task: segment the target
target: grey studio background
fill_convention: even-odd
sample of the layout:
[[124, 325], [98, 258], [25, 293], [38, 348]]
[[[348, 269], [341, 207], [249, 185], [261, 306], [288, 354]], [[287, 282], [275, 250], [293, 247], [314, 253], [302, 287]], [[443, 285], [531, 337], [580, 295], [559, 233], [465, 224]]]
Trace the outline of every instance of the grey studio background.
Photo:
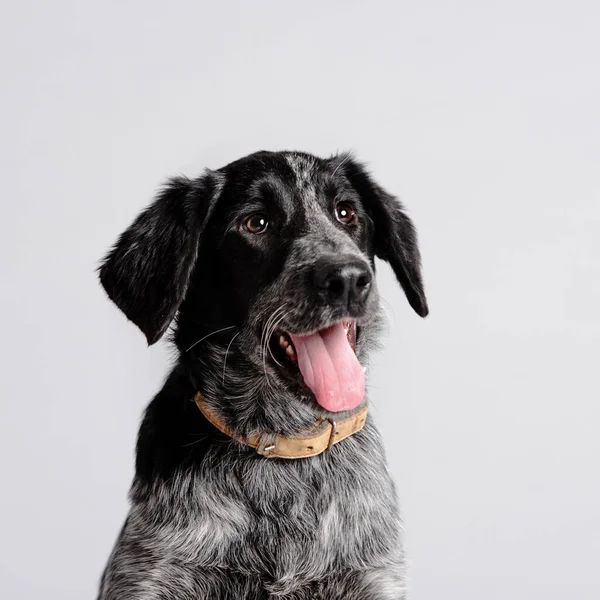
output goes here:
[[143, 336], [107, 300], [93, 273], [100, 257], [152, 196], [167, 175], [213, 169], [256, 149], [301, 149], [325, 155], [350, 148], [369, 163], [379, 181], [404, 200], [419, 229], [432, 316], [423, 322], [413, 314], [385, 264], [378, 271], [389, 321], [384, 350], [375, 357], [370, 373], [370, 396], [385, 439], [404, 514], [412, 599], [596, 599], [600, 597], [599, 383], [600, 307], [600, 100], [598, 3], [574, 1], [432, 2], [273, 2], [56, 1], [5, 4], [0, 26], [2, 78], [1, 111], [1, 397], [0, 596], [5, 600], [93, 599], [102, 568], [126, 514], [135, 438], [141, 413], [168, 370], [173, 354], [164, 343], [147, 350]]

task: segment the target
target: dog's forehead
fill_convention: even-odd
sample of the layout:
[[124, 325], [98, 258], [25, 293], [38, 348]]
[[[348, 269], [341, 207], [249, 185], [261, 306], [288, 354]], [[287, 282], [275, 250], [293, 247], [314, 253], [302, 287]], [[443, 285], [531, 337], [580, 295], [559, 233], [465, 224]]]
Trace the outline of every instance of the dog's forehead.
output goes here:
[[331, 160], [325, 160], [309, 154], [294, 152], [259, 152], [227, 166], [227, 180], [236, 191], [236, 197], [238, 206], [246, 201], [258, 200], [268, 196], [286, 212], [292, 212], [296, 209], [326, 207], [329, 200], [347, 188], [347, 183], [340, 173], [336, 175], [335, 162]]
[[317, 169], [317, 160], [314, 156], [299, 154], [290, 154], [285, 155], [285, 159], [293, 172], [296, 184], [299, 188], [314, 187], [314, 186], [319, 175], [323, 175], [325, 170], [321, 165], [321, 169]]

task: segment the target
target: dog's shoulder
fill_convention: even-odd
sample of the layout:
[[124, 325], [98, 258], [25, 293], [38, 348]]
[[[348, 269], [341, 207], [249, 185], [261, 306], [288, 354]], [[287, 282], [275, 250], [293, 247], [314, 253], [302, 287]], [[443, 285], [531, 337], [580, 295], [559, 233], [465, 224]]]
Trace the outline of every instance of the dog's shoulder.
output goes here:
[[184, 367], [177, 365], [169, 375], [162, 388], [151, 401], [146, 409], [139, 431], [136, 449], [136, 479], [148, 484], [154, 481], [168, 481], [176, 471], [198, 464], [215, 438], [221, 436], [202, 416], [194, 402], [194, 388]]

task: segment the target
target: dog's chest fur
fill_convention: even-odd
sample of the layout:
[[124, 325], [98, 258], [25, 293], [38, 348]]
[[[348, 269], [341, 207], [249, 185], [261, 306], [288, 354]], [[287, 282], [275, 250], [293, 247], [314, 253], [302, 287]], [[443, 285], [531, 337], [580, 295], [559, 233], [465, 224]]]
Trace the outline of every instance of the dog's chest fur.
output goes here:
[[[215, 436], [189, 447], [191, 461], [196, 459], [195, 451], [201, 444], [202, 461], [190, 469], [184, 461], [170, 473], [146, 479], [138, 474], [132, 487], [132, 508], [104, 578], [104, 590], [119, 590], [120, 597], [169, 598], [298, 598], [370, 598], [366, 591], [352, 597], [353, 590], [390, 589], [390, 595], [378, 594], [372, 598], [399, 598], [401, 582], [400, 528], [393, 485], [381, 460], [381, 446], [378, 432], [369, 419], [363, 431], [335, 446], [330, 453], [311, 458], [291, 461], [265, 458], [216, 432]], [[160, 456], [160, 427], [155, 413], [150, 416], [155, 425], [150, 442]], [[195, 414], [196, 407], [188, 403], [184, 412]], [[182, 398], [171, 398], [170, 404], [182, 405]], [[165, 390], [154, 402], [165, 402]], [[172, 423], [163, 423], [162, 428], [174, 427]], [[366, 582], [379, 573], [375, 581]]]
[[171, 480], [157, 487], [149, 500], [134, 505], [128, 526], [137, 531], [148, 552], [158, 552], [192, 568], [229, 569], [270, 581], [272, 587], [287, 591], [339, 569], [361, 569], [366, 565], [377, 566], [398, 546], [398, 521], [393, 491], [389, 478], [383, 476], [381, 462], [375, 461], [367, 468], [354, 469], [353, 463], [371, 455], [379, 458], [377, 433], [369, 422], [363, 432], [334, 448], [330, 455], [295, 461], [269, 459], [244, 451], [221, 453], [222, 449], [208, 451], [204, 468], [194, 471], [176, 472]]

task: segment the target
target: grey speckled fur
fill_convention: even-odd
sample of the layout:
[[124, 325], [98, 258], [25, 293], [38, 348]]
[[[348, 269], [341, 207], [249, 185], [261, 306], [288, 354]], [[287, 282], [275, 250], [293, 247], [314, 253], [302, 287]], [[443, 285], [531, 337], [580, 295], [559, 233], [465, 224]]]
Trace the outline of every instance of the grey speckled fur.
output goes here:
[[370, 422], [364, 431], [341, 444], [330, 454], [299, 461], [268, 460], [240, 454], [236, 447], [223, 458], [207, 457], [207, 468], [199, 472], [181, 472], [170, 482], [156, 486], [150, 495], [151, 500], [134, 505], [109, 563], [101, 598], [189, 599], [204, 598], [328, 598], [401, 599], [404, 583], [399, 520], [393, 487], [382, 460], [383, 449], [375, 426]]
[[[179, 309], [174, 340], [180, 352], [179, 362], [147, 410], [138, 441], [136, 474], [130, 494], [132, 505], [102, 578], [98, 600], [235, 600], [266, 599], [305, 600], [399, 600], [405, 598], [405, 565], [402, 547], [402, 532], [394, 486], [387, 469], [384, 450], [377, 428], [370, 415], [363, 430], [317, 457], [297, 460], [268, 459], [220, 433], [203, 419], [192, 400], [197, 389], [241, 437], [256, 432], [298, 433], [320, 417], [333, 417], [316, 403], [309, 389], [285, 376], [262, 341], [274, 331], [310, 331], [351, 316], [360, 326], [357, 355], [364, 365], [377, 336], [380, 302], [374, 282], [367, 302], [342, 314], [324, 303], [317, 303], [306, 289], [307, 275], [318, 258], [334, 256], [354, 257], [374, 269], [374, 253], [390, 262], [416, 311], [423, 316], [427, 313], [420, 275], [420, 264], [414, 229], [399, 204], [371, 180], [362, 167], [347, 155], [325, 160], [299, 153], [259, 153], [194, 181], [177, 179], [121, 238], [101, 266], [101, 280], [111, 298], [144, 331], [150, 342], [156, 341]], [[199, 315], [219, 314], [206, 294], [234, 293], [206, 283], [211, 274], [201, 266], [203, 252], [234, 253], [220, 242], [234, 235], [226, 216], [238, 218], [245, 200], [253, 201], [267, 182], [295, 224], [280, 268], [247, 297], [243, 319], [216, 336], [209, 332], [219, 328], [216, 316], [203, 324]], [[322, 199], [325, 185], [334, 184], [337, 196], [359, 205], [366, 225], [352, 237], [335, 222]], [[167, 291], [155, 299], [148, 280], [161, 281]], [[250, 196], [227, 204], [228, 194], [239, 195], [242, 184]], [[263, 245], [256, 251], [265, 257], [271, 251]], [[171, 263], [160, 259], [167, 253], [175, 254]], [[229, 205], [228, 211], [219, 214], [220, 205]]]

